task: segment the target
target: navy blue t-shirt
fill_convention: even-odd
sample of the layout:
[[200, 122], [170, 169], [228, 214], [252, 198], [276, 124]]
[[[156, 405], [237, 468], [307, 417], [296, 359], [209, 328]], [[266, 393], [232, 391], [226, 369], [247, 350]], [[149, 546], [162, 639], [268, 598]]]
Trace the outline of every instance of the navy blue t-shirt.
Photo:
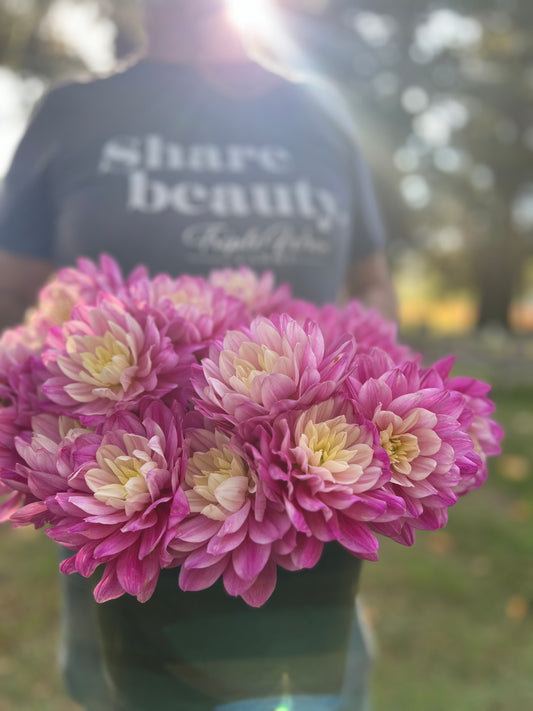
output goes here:
[[[95, 258], [103, 251], [114, 255], [126, 271], [143, 262], [154, 272], [203, 274], [215, 267], [247, 265], [259, 271], [271, 269], [279, 282], [291, 282], [295, 295], [320, 303], [335, 300], [352, 262], [384, 248], [383, 229], [366, 165], [349, 135], [323, 110], [308, 87], [278, 78], [269, 80], [267, 71], [242, 65], [204, 75], [196, 68], [141, 61], [133, 67], [104, 79], [66, 85], [50, 92], [38, 109], [20, 145], [6, 179], [0, 205], [0, 247], [19, 254], [50, 259], [59, 265], [72, 264], [80, 254]], [[255, 71], [258, 81], [249, 82]]]

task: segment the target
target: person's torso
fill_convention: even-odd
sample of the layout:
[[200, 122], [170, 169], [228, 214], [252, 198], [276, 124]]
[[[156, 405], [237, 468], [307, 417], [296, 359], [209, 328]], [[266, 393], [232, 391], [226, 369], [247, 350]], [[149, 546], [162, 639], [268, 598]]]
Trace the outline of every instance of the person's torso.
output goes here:
[[126, 271], [143, 262], [154, 272], [204, 274], [213, 268], [246, 265], [260, 271], [273, 270], [279, 282], [290, 282], [296, 296], [322, 302], [335, 299], [346, 274], [354, 231], [353, 186], [350, 158], [336, 140], [335, 131], [302, 87], [283, 82], [268, 92], [239, 98], [190, 70], [142, 63], [121, 75], [84, 85], [77, 85], [63, 89], [65, 127], [52, 168], [51, 194], [55, 224], [55, 260], [61, 264], [72, 263], [80, 254], [94, 258], [104, 251], [116, 257]]

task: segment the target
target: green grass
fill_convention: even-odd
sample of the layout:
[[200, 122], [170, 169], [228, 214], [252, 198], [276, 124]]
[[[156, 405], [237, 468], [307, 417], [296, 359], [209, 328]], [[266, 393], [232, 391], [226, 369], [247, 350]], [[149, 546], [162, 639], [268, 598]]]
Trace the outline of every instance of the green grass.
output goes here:
[[472, 493], [451, 510], [446, 531], [433, 533], [419, 532], [415, 548], [405, 549], [389, 542], [383, 542], [380, 562], [364, 567], [362, 591], [370, 617], [375, 621], [379, 650], [373, 681], [374, 711], [524, 711], [533, 705], [533, 627], [531, 614], [533, 605], [533, 480], [530, 458], [530, 442], [533, 435], [533, 390], [503, 391], [493, 393], [498, 405], [498, 419], [507, 431], [503, 456], [492, 464], [490, 479], [483, 488]]
[[0, 530], [0, 711], [72, 711], [78, 707], [68, 700], [63, 690], [56, 662], [58, 633], [59, 595], [56, 546], [42, 533], [28, 529], [13, 531], [4, 525]]
[[[507, 431], [503, 457], [493, 463], [490, 479], [482, 489], [469, 495], [451, 510], [448, 528], [443, 532], [420, 533], [412, 550], [383, 540], [380, 562], [363, 567], [362, 592], [369, 616], [374, 621], [379, 648], [373, 681], [374, 711], [525, 711], [533, 707], [533, 477], [530, 452], [533, 435], [533, 389], [512, 390], [502, 389], [494, 393], [498, 406], [498, 418]], [[71, 711], [75, 708], [64, 695], [56, 666], [56, 655], [59, 602], [55, 548], [41, 532], [0, 530], [0, 710], [5, 711]]]

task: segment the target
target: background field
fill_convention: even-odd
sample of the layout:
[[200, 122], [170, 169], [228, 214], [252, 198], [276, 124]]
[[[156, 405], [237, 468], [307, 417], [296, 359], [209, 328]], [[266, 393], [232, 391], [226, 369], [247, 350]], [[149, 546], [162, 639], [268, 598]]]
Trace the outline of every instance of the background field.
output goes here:
[[[380, 563], [364, 565], [362, 593], [367, 613], [375, 628], [379, 647], [373, 685], [374, 711], [523, 711], [531, 707], [533, 696], [533, 628], [531, 612], [533, 601], [533, 480], [530, 455], [533, 426], [533, 382], [518, 385], [514, 376], [528, 365], [520, 357], [525, 344], [506, 354], [506, 368], [497, 361], [484, 360], [481, 374], [497, 383], [494, 393], [498, 415], [507, 432], [503, 456], [494, 461], [488, 483], [452, 509], [448, 527], [443, 532], [419, 533], [416, 547], [408, 549], [383, 541]], [[56, 666], [58, 595], [55, 547], [41, 534], [25, 530], [12, 532], [6, 527], [0, 529], [0, 707], [3, 711], [71, 711], [75, 708], [64, 696]], [[473, 354], [480, 343], [466, 347], [463, 370], [481, 369]]]

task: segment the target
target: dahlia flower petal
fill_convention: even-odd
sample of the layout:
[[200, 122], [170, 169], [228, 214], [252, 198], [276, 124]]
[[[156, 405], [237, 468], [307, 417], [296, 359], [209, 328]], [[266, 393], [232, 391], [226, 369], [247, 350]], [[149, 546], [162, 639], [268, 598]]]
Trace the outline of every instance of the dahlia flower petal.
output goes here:
[[[12, 492], [6, 496], [5, 500], [0, 503], [0, 524], [11, 519], [11, 518], [20, 507], [25, 498], [24, 494], [17, 492]], [[21, 525], [28, 525], [26, 524], [21, 521]], [[0, 488], [0, 494], [4, 493]], [[23, 519], [26, 520], [24, 517], [23, 515]]]
[[190, 519], [185, 521], [180, 524], [177, 536], [178, 540], [190, 543], [196, 543], [200, 544], [208, 540], [219, 532], [220, 522], [216, 521], [200, 516], [195, 516]]
[[139, 560], [138, 553], [138, 547], [134, 544], [127, 549], [122, 556], [117, 559], [116, 566], [117, 577], [120, 584], [126, 592], [136, 597], [143, 588], [145, 584], [144, 571], [144, 564]]
[[104, 559], [107, 557], [115, 556], [125, 550], [136, 542], [138, 538], [137, 533], [128, 533], [124, 532], [119, 529], [104, 539], [94, 550], [94, 556], [100, 559]]
[[252, 542], [259, 544], [269, 544], [280, 538], [284, 531], [280, 531], [279, 526], [273, 521], [266, 518], [259, 522], [254, 517], [250, 517], [248, 525], [248, 534]]
[[285, 500], [285, 507], [289, 518], [296, 530], [310, 535], [311, 531], [307, 524], [304, 516], [289, 500]]
[[270, 560], [252, 585], [246, 591], [242, 593], [243, 600], [249, 605], [253, 607], [261, 607], [271, 596], [275, 589], [277, 577], [276, 565]]
[[376, 532], [402, 545], [410, 547], [415, 544], [415, 535], [414, 531], [411, 527], [406, 525], [403, 521], [398, 520], [393, 522], [383, 523], [372, 523], [372, 529]]
[[264, 407], [268, 409], [275, 405], [279, 400], [288, 399], [294, 393], [295, 387], [293, 379], [288, 375], [279, 372], [275, 377], [268, 378], [262, 385], [258, 399], [260, 399]]
[[323, 543], [313, 536], [306, 537], [302, 545], [298, 545], [292, 553], [291, 557], [295, 565], [296, 569], [309, 569], [314, 567], [318, 562], [322, 554], [324, 545]]
[[183, 567], [187, 569], [202, 569], [210, 567], [218, 563], [226, 557], [225, 553], [218, 555], [212, 555], [203, 548], [201, 548], [189, 554], [183, 564]]
[[181, 567], [179, 577], [179, 586], [184, 591], [198, 591], [206, 589], [212, 586], [224, 572], [228, 564], [227, 558], [225, 557], [220, 561], [209, 568], [195, 569], [188, 569], [183, 566]]
[[415, 521], [409, 522], [405, 525], [410, 525], [417, 529], [426, 530], [436, 530], [445, 527], [448, 521], [448, 517], [447, 508], [432, 509], [426, 508], [422, 514]]
[[235, 572], [241, 577], [247, 580], [254, 580], [263, 569], [270, 558], [271, 546], [267, 544], [264, 545], [252, 543], [247, 537], [240, 546], [233, 551], [232, 556], [232, 562]]
[[307, 535], [312, 535], [322, 542], [329, 542], [335, 539], [335, 534], [331, 529], [326, 521], [323, 513], [320, 512], [316, 514], [310, 513], [307, 517], [309, 524], [309, 530], [303, 532]]
[[17, 494], [9, 498], [4, 505], [0, 506], [0, 522], [10, 520], [15, 527], [33, 525], [38, 529], [47, 523], [49, 516], [48, 508], [45, 503], [41, 501], [28, 504], [19, 508], [25, 498], [23, 494]]
[[368, 380], [362, 386], [358, 398], [358, 402], [362, 415], [369, 420], [373, 419], [377, 403], [379, 403], [380, 409], [386, 409], [392, 400], [392, 394], [388, 385], [381, 380]]
[[240, 596], [250, 588], [254, 584], [255, 580], [247, 580], [239, 576], [235, 571], [230, 561], [223, 575], [223, 583], [226, 591], [232, 596]]
[[296, 500], [299, 506], [308, 511], [316, 512], [326, 508], [326, 504], [318, 497], [302, 487], [298, 487], [295, 492]]
[[148, 555], [153, 554], [160, 543], [165, 533], [168, 524], [167, 520], [161, 518], [158, 522], [143, 532], [141, 538], [139, 549], [139, 557], [141, 560], [147, 557]]
[[94, 554], [95, 544], [93, 543], [87, 543], [77, 553], [75, 557], [76, 569], [82, 576], [88, 578], [94, 573], [101, 561], [95, 558]]
[[378, 542], [368, 525], [357, 522], [342, 516], [339, 516], [336, 538], [341, 544], [351, 552], [359, 557], [369, 560], [376, 561], [378, 557], [377, 553], [379, 546]]
[[124, 522], [125, 516], [123, 511], [118, 511], [114, 514], [110, 514], [108, 509], [104, 515], [90, 516], [86, 516], [84, 520], [86, 524], [103, 524], [109, 526], [113, 526], [116, 524], [120, 524], [123, 532], [127, 531], [126, 526], [123, 526]]
[[60, 568], [60, 572], [66, 575], [69, 575], [77, 572], [76, 563], [76, 557], [77, 556], [73, 555], [68, 558], [61, 561], [59, 568]]
[[219, 534], [212, 537], [207, 544], [207, 550], [210, 554], [217, 555], [229, 553], [237, 548], [245, 539], [247, 535], [247, 531], [245, 525], [235, 532], [224, 535]]
[[224, 522], [218, 534], [221, 537], [237, 532], [244, 524], [249, 516], [251, 505], [249, 500], [247, 500], [242, 508], [227, 518]]
[[[95, 499], [91, 496], [87, 495], [69, 495], [65, 502], [67, 502], [87, 514], [100, 516], [104, 516], [106, 513], [110, 513], [110, 510], [106, 504]], [[63, 497], [61, 497], [60, 501], [64, 501]]]

